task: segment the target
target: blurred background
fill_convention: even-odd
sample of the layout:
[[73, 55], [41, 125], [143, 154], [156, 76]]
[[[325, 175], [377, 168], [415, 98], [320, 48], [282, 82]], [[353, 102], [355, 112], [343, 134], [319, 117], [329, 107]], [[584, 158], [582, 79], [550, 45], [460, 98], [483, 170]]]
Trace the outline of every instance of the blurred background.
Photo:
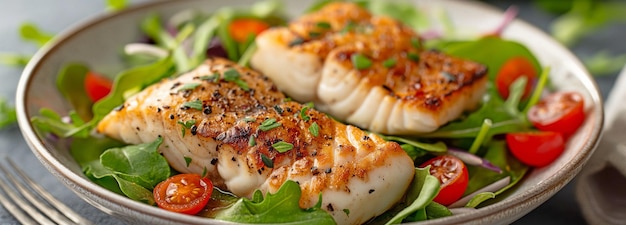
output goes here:
[[[12, 156], [24, 161], [29, 167], [30, 174], [36, 175], [36, 179], [46, 184], [49, 191], [75, 209], [98, 224], [116, 224], [121, 223], [84, 202], [62, 185], [42, 167], [25, 144], [14, 121], [12, 109], [15, 96], [16, 86], [24, 65], [42, 44], [41, 37], [51, 36], [83, 20], [108, 11], [117, 10], [132, 4], [148, 2], [147, 0], [0, 0], [0, 157]], [[626, 63], [626, 1], [590, 0], [536, 0], [532, 1], [514, 0], [486, 0], [485, 2], [503, 10], [513, 5], [519, 8], [518, 17], [550, 34], [574, 52], [585, 64], [597, 82], [605, 99], [608, 95], [619, 72]], [[514, 224], [586, 224], [580, 212], [579, 205], [575, 197], [574, 180], [547, 202]], [[14, 224], [18, 223], [4, 209], [0, 207], [0, 224]]]

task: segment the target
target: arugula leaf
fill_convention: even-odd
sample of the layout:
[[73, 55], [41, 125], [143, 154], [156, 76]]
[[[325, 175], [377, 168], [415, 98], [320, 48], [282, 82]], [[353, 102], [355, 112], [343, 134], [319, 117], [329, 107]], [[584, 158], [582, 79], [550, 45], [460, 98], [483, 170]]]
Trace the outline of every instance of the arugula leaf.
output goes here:
[[86, 93], [85, 84], [84, 86], [86, 76], [89, 71], [89, 68], [83, 64], [77, 63], [67, 63], [60, 71], [57, 77], [56, 84], [57, 88], [68, 101], [69, 101], [73, 108], [83, 120], [87, 121], [91, 119], [93, 115], [91, 109], [93, 103]]
[[43, 46], [53, 38], [53, 35], [45, 32], [38, 28], [35, 24], [26, 22], [22, 24], [19, 29], [20, 35], [23, 40], [32, 42], [36, 44], [40, 47], [42, 47]]
[[[84, 164], [83, 170], [86, 176], [106, 188], [117, 193], [121, 193], [132, 199], [153, 205], [154, 201], [152, 193], [154, 186], [163, 180], [167, 179], [170, 175], [170, 168], [166, 160], [157, 150], [158, 146], [162, 143], [162, 138], [160, 137], [151, 143], [141, 144], [108, 149], [101, 154], [98, 160], [94, 160], [88, 163]], [[94, 156], [90, 154], [89, 156], [85, 156], [84, 159], [88, 159]]]
[[0, 129], [4, 128], [16, 123], [17, 122], [16, 111], [14, 107], [9, 105], [9, 103], [4, 98], [0, 97]]
[[216, 219], [229, 221], [239, 223], [267, 223], [278, 224], [282, 223], [295, 224], [336, 224], [332, 216], [320, 208], [321, 198], [317, 205], [312, 208], [302, 210], [299, 206], [299, 201], [301, 194], [301, 190], [298, 184], [288, 179], [275, 194], [267, 194], [264, 198], [261, 192], [257, 190], [254, 194], [252, 199], [242, 198], [237, 201], [234, 205], [218, 213], [215, 217]]
[[[424, 168], [415, 168], [415, 176], [411, 184], [407, 193], [407, 201], [413, 202], [397, 214], [390, 220], [385, 224], [397, 224], [402, 222], [406, 218], [415, 213], [426, 213], [423, 211], [419, 211], [424, 209], [428, 204], [430, 204], [439, 192], [440, 188], [440, 183], [438, 179], [429, 173], [430, 167]], [[417, 220], [411, 220], [406, 222], [412, 222]], [[417, 219], [421, 217], [415, 217], [412, 219]]]
[[[31, 123], [37, 128], [39, 132], [49, 132], [54, 134], [62, 138], [73, 137], [79, 137], [84, 138], [89, 136], [89, 132], [95, 123], [95, 121], [90, 121], [89, 123], [85, 123], [81, 120], [76, 120], [70, 121], [74, 123], [68, 123], [62, 120], [62, 117], [52, 110], [47, 108], [41, 108], [39, 116], [35, 116], [31, 119]], [[69, 111], [70, 115], [75, 114], [75, 111]], [[81, 119], [77, 116], [70, 116], [76, 119]]]
[[124, 100], [125, 100], [124, 95], [127, 91], [136, 89], [140, 90], [147, 86], [156, 82], [165, 77], [171, 75], [173, 63], [171, 57], [167, 57], [152, 64], [136, 67], [122, 72], [116, 76], [111, 93], [93, 105], [94, 120], [98, 121], [115, 108], [123, 104]]

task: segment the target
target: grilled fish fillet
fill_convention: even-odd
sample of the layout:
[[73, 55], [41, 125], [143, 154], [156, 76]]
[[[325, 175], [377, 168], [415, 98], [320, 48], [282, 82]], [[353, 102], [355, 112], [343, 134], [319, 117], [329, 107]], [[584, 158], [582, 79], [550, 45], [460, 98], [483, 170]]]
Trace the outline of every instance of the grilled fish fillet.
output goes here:
[[[328, 5], [316, 12], [304, 16], [290, 23], [289, 27], [275, 28], [262, 33], [256, 38], [257, 50], [250, 61], [253, 67], [276, 81], [277, 87], [295, 100], [302, 102], [314, 101], [318, 109], [328, 113], [338, 119], [375, 132], [390, 134], [417, 134], [434, 131], [442, 125], [460, 116], [464, 111], [475, 109], [485, 92], [487, 80], [486, 67], [477, 63], [449, 56], [436, 51], [422, 49], [419, 37], [415, 32], [396, 20], [382, 16], [373, 16], [364, 9], [352, 3], [336, 2]], [[361, 58], [361, 62], [354, 61]]]
[[[147, 88], [126, 101], [123, 106], [107, 115], [97, 126], [97, 131], [110, 137], [134, 144], [149, 142], [161, 135], [164, 141], [159, 150], [175, 170], [185, 173], [201, 173], [205, 170], [216, 186], [229, 190], [239, 196], [250, 197], [256, 189], [274, 194], [287, 179], [299, 182], [302, 192], [300, 207], [307, 208], [314, 206], [322, 193], [322, 208], [330, 213], [339, 224], [360, 224], [384, 212], [401, 199], [413, 177], [414, 169], [413, 162], [397, 143], [389, 142], [356, 127], [339, 123], [320, 112], [293, 101], [285, 101], [285, 97], [268, 78], [223, 59], [210, 59], [196, 69], [177, 78], [164, 80]], [[240, 75], [240, 82], [229, 82], [222, 79], [212, 79], [218, 76], [224, 78], [235, 73]], [[188, 166], [185, 158], [192, 158]], [[189, 128], [182, 129], [185, 122]], [[189, 106], [190, 101], [198, 104]], [[250, 90], [243, 90], [246, 84]]]

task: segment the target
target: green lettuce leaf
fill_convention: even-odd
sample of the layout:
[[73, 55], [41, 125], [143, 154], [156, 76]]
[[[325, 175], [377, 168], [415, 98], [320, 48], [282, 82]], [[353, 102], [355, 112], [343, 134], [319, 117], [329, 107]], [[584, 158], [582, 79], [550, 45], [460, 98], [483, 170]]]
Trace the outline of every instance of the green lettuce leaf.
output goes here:
[[299, 201], [301, 194], [301, 190], [298, 184], [293, 181], [286, 181], [275, 194], [267, 194], [264, 199], [260, 191], [256, 191], [252, 199], [242, 198], [237, 201], [233, 206], [218, 213], [215, 218], [217, 219], [240, 223], [260, 223], [283, 224], [300, 224], [304, 225], [313, 224], [336, 224], [331, 215], [320, 208], [321, 198], [319, 203], [315, 207], [308, 209], [301, 209], [299, 206]]

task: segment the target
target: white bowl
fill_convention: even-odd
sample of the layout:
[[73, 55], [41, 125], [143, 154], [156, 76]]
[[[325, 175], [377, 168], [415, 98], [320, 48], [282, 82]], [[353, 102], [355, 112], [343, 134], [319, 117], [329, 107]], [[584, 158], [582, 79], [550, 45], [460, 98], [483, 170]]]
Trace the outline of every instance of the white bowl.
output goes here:
[[[70, 155], [65, 143], [54, 143], [37, 135], [29, 120], [45, 107], [61, 112], [70, 111], [70, 105], [55, 88], [55, 75], [64, 64], [70, 62], [84, 62], [97, 71], [114, 74], [122, 69], [119, 53], [123, 45], [138, 40], [141, 36], [138, 27], [141, 20], [151, 13], [158, 12], [165, 18], [177, 12], [187, 9], [210, 11], [226, 5], [244, 6], [251, 5], [249, 0], [212, 1], [206, 0], [179, 0], [177, 1], [160, 1], [138, 6], [119, 12], [100, 16], [66, 31], [45, 48], [38, 52], [25, 69], [20, 81], [17, 94], [17, 107], [19, 124], [24, 137], [34, 153], [49, 171], [86, 201], [107, 213], [118, 217], [130, 223], [149, 224], [162, 224], [183, 223], [187, 224], [228, 223], [221, 221], [175, 213], [137, 202], [109, 191], [97, 185], [84, 176], [79, 166]], [[569, 182], [582, 168], [595, 149], [602, 129], [603, 119], [602, 101], [596, 84], [580, 62], [571, 52], [541, 31], [521, 21], [514, 21], [504, 34], [505, 38], [516, 40], [526, 45], [538, 58], [543, 65], [552, 67], [553, 71], [551, 78], [558, 89], [578, 91], [585, 96], [587, 117], [581, 128], [570, 140], [564, 153], [551, 165], [531, 171], [516, 187], [508, 192], [507, 197], [498, 202], [479, 209], [473, 212], [423, 222], [419, 224], [503, 224], [513, 222], [543, 203]], [[457, 27], [480, 32], [488, 30], [496, 26], [501, 19], [501, 12], [485, 4], [471, 1], [451, 1], [415, 1], [420, 7], [445, 8]], [[287, 1], [286, 7], [294, 15], [302, 11], [310, 3], [298, 1]]]

